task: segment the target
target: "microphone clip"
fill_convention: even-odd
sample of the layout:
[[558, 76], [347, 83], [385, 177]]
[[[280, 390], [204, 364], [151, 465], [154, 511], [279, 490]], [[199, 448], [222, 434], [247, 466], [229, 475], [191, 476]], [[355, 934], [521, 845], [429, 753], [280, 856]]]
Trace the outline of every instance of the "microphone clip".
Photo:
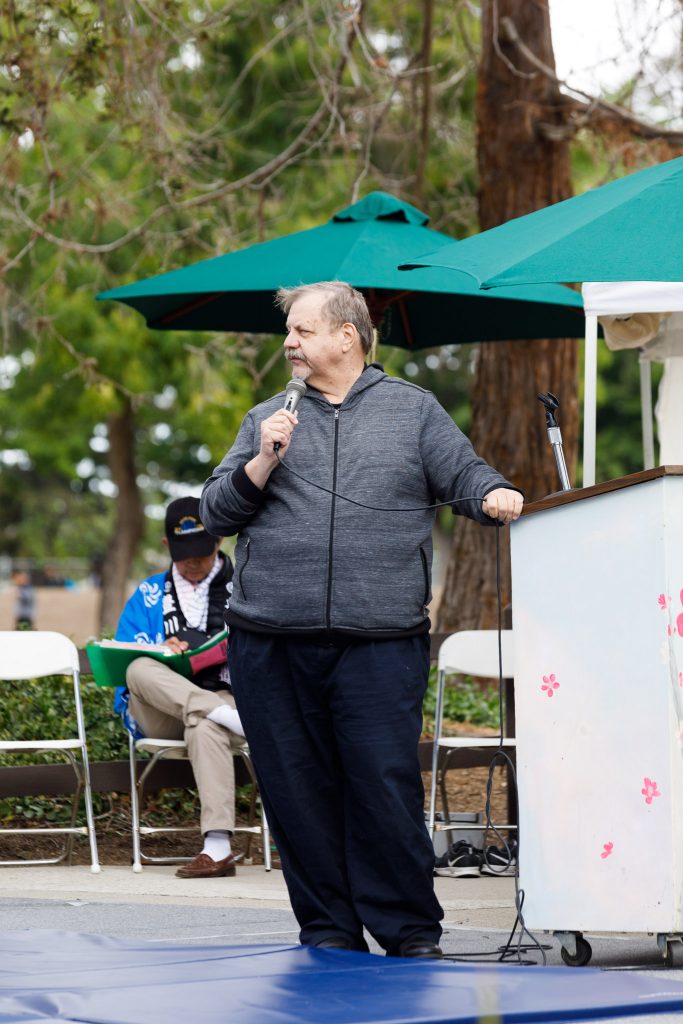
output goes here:
[[555, 414], [560, 404], [556, 396], [549, 392], [545, 394], [538, 394], [537, 398], [543, 405], [545, 409], [548, 438], [551, 444], [561, 485], [563, 491], [572, 490], [568, 475], [563, 449], [561, 433]]
[[556, 396], [549, 392], [546, 394], [538, 394], [537, 397], [545, 407], [546, 415], [546, 425], [548, 428], [553, 427], [558, 427], [557, 421], [554, 415], [555, 410], [559, 408], [559, 401]]

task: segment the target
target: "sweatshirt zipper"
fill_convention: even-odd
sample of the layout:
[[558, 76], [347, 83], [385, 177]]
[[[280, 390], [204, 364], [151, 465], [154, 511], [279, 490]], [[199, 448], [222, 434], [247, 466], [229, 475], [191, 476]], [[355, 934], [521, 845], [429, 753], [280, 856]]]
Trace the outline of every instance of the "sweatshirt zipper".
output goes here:
[[[336, 496], [333, 494], [332, 499], [330, 519], [330, 527], [328, 551], [328, 579], [325, 620], [327, 629], [331, 629], [331, 606], [332, 584], [333, 547], [334, 525], [334, 520], [336, 500]], [[333, 471], [332, 490], [336, 492], [337, 481], [337, 477], [339, 421], [339, 409], [335, 409]]]
[[247, 596], [243, 584], [243, 575], [248, 563], [250, 556], [250, 550], [249, 550], [251, 538], [247, 538], [244, 553], [244, 561], [240, 569], [239, 576], [239, 585], [244, 599], [247, 600]]

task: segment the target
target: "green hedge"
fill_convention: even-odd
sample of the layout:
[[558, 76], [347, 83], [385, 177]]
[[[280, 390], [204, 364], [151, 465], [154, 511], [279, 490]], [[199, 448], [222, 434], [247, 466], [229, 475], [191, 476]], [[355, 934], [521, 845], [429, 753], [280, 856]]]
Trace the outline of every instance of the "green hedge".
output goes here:
[[[456, 683], [449, 683], [445, 686], [443, 717], [445, 722], [467, 722], [474, 725], [498, 729], [500, 704], [498, 682], [477, 684], [470, 677], [463, 677]], [[436, 707], [436, 689], [437, 669], [434, 665], [430, 671], [428, 688], [423, 706], [425, 732], [432, 732]]]
[[[63, 738], [76, 735], [72, 682], [62, 677], [6, 684], [0, 710], [0, 738], [19, 740]], [[119, 717], [112, 712], [114, 689], [96, 686], [91, 676], [82, 676], [81, 690], [89, 758], [90, 762], [128, 760], [128, 735]], [[19, 826], [22, 821], [67, 822], [71, 801], [69, 796], [44, 798], [32, 796], [0, 799], [0, 819], [6, 827]], [[150, 824], [168, 822], [171, 817], [181, 820], [192, 818], [196, 815], [196, 798], [186, 790], [166, 790], [155, 795], [147, 819]], [[54, 752], [25, 755], [0, 752], [0, 765], [7, 766], [42, 763], [65, 763], [65, 758]], [[111, 807], [108, 794], [93, 794], [94, 814], [101, 814]], [[236, 795], [238, 807], [247, 806], [249, 789], [247, 785], [238, 789]]]
[[[76, 730], [72, 682], [62, 677], [4, 683], [3, 700], [0, 706], [0, 738], [6, 740], [56, 739], [76, 735]], [[128, 759], [127, 734], [118, 717], [112, 712], [113, 690], [95, 686], [92, 677], [81, 678], [81, 688], [85, 725], [90, 761], [102, 761]], [[64, 758], [51, 752], [26, 756], [3, 753], [0, 756], [0, 764], [45, 763], [63, 762]]]
[[[5, 684], [0, 709], [0, 738], [18, 740], [61, 738], [75, 734], [72, 683], [61, 677]], [[128, 759], [127, 733], [118, 717], [112, 712], [113, 690], [95, 686], [92, 677], [85, 676], [80, 679], [90, 762]], [[448, 720], [498, 728], [498, 685], [483, 687], [466, 679], [455, 686], [446, 686], [443, 717]], [[57, 821], [66, 817], [70, 802], [68, 798], [15, 797], [0, 800], [0, 822], [11, 823], [19, 819]], [[180, 819], [195, 814], [195, 800], [186, 790], [170, 790], [158, 795], [154, 801], [159, 809], [160, 818], [172, 814]], [[0, 752], [0, 766], [42, 763], [64, 763], [64, 757], [52, 752], [24, 755]], [[425, 732], [432, 733], [435, 707], [436, 671], [434, 667], [430, 673], [429, 685], [424, 704]], [[106, 795], [94, 794], [95, 813], [100, 813], [108, 803]], [[249, 789], [248, 785], [237, 792], [238, 806], [246, 806]]]

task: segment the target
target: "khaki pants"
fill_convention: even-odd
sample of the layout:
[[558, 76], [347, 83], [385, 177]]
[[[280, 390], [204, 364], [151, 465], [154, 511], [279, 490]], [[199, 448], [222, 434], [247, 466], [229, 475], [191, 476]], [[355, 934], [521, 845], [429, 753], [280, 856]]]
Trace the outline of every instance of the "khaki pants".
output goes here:
[[245, 743], [244, 738], [207, 719], [206, 715], [222, 704], [236, 705], [229, 690], [214, 692], [204, 690], [154, 659], [141, 657], [132, 662], [127, 671], [126, 680], [130, 693], [129, 710], [147, 736], [162, 739], [184, 739], [197, 784], [201, 808], [201, 831], [220, 830], [235, 831], [233, 751]]

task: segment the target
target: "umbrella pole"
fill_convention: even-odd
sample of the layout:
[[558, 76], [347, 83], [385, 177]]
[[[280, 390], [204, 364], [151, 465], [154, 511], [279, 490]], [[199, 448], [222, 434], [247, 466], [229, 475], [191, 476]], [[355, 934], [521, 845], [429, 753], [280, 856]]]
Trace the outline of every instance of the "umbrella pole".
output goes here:
[[641, 352], [639, 360], [641, 404], [644, 469], [655, 468], [652, 398], [651, 373], [651, 361]]
[[584, 358], [584, 424], [583, 447], [583, 487], [591, 486], [595, 483], [596, 463], [596, 413], [597, 399], [596, 395], [597, 375], [597, 333], [598, 327], [597, 316], [587, 314], [586, 319]]

